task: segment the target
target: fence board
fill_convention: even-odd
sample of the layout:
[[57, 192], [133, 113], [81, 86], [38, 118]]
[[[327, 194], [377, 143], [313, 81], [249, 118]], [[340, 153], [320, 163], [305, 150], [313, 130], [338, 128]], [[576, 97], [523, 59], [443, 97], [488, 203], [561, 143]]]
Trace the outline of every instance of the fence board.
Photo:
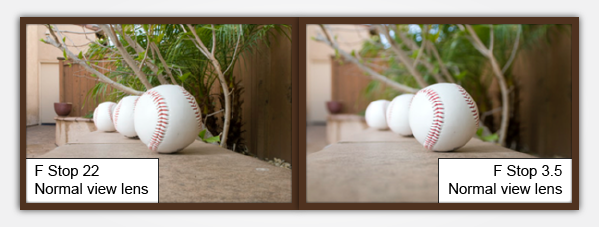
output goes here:
[[[78, 64], [74, 64], [70, 61], [66, 61], [63, 59], [59, 58], [59, 64], [60, 102], [72, 102], [72, 110], [69, 116], [78, 117], [84, 116], [95, 109], [100, 102], [104, 101], [104, 97], [99, 96], [94, 99], [91, 97], [86, 97], [88, 91], [94, 87], [99, 82], [91, 78], [91, 74]], [[104, 73], [104, 70], [100, 71]], [[108, 94], [110, 90], [106, 92]]]

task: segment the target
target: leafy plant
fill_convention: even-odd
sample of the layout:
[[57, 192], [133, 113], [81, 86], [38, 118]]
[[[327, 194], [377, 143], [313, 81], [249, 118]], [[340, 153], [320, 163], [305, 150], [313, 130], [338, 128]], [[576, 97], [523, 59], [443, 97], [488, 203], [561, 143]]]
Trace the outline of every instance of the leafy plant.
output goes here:
[[220, 142], [220, 137], [219, 135], [211, 137], [206, 138], [206, 128], [199, 133], [199, 136], [202, 140], [203, 141], [207, 143], [216, 143]]

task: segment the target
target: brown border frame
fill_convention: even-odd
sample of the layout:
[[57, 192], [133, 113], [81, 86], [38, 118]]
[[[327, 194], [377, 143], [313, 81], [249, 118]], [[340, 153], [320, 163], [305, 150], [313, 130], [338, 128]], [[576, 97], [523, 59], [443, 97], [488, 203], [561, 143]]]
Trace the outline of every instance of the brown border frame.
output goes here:
[[155, 204], [139, 203], [26, 203], [26, 103], [26, 24], [69, 24], [74, 22], [91, 24], [99, 22], [106, 23], [125, 23], [132, 24], [137, 23], [141, 24], [148, 23], [188, 23], [197, 24], [201, 23], [228, 24], [288, 24], [292, 26], [292, 100], [298, 100], [298, 84], [299, 80], [298, 67], [298, 26], [299, 18], [288, 17], [185, 17], [68, 17], [20, 17], [20, 24], [20, 210], [27, 210], [291, 210], [299, 208], [298, 195], [299, 154], [298, 149], [298, 120], [299, 106], [297, 101], [292, 102], [292, 189], [292, 203], [159, 203]]
[[[579, 83], [579, 17], [573, 17], [400, 17], [390, 18], [372, 17], [349, 18], [345, 17], [329, 18], [299, 18], [299, 39], [300, 47], [299, 58], [301, 59], [299, 67], [301, 78], [299, 86], [300, 94], [300, 121], [303, 125], [299, 129], [300, 150], [302, 154], [300, 161], [300, 178], [299, 187], [300, 201], [299, 208], [303, 210], [422, 210], [579, 210], [579, 204]], [[306, 24], [572, 24], [572, 53], [571, 57], [572, 65], [572, 164], [572, 203], [306, 203], [306, 106]]]

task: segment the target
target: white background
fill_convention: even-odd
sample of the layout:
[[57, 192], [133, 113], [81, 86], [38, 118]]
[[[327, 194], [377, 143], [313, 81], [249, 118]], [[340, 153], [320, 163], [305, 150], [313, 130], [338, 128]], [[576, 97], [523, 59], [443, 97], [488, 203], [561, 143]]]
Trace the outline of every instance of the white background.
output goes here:
[[[558, 203], [571, 202], [572, 194], [572, 159], [439, 159], [439, 203], [463, 203], [470, 202], [477, 203], [481, 202], [504, 203], [528, 203], [532, 202], [539, 203]], [[450, 190], [449, 183], [455, 188], [471, 186], [492, 186], [496, 183], [495, 190], [495, 194], [474, 193], [472, 194], [456, 194], [454, 190]], [[561, 194], [537, 194], [535, 191], [535, 184], [542, 186], [551, 186], [555, 187], [560, 186]], [[518, 186], [529, 187], [530, 191], [526, 194], [519, 193], [517, 194], [503, 193], [502, 186], [508, 188], [509, 185], [517, 189]], [[516, 167], [520, 167], [519, 171]]]
[[[0, 187], [1, 221], [11, 226], [123, 226], [176, 226], [183, 225], [220, 226], [313, 226], [436, 226], [440, 225], [479, 226], [533, 225], [538, 226], [588, 226], [596, 222], [599, 211], [597, 163], [599, 153], [595, 136], [599, 136], [596, 114], [599, 110], [596, 91], [599, 80], [596, 69], [599, 31], [596, 27], [599, 17], [597, 4], [587, 0], [541, 0], [532, 1], [512, 0], [484, 2], [475, 0], [383, 1], [379, 0], [357, 1], [326, 1], [318, 0], [284, 1], [277, 0], [263, 1], [238, 0], [234, 1], [130, 1], [116, 0], [94, 1], [52, 1], [31, 0], [27, 1], [5, 1], [1, 9], [2, 32], [0, 36], [3, 52], [2, 57], [2, 88], [0, 92], [6, 103], [2, 108], [1, 117], [4, 128], [0, 133], [3, 145], [0, 167], [3, 182]], [[324, 17], [341, 16], [361, 17], [434, 16], [571, 16], [580, 17], [580, 194], [580, 211], [351, 211], [19, 211], [19, 74], [19, 16], [178, 16], [320, 16]]]
[[[158, 203], [158, 159], [26, 159], [27, 167], [26, 171], [27, 175], [27, 197], [26, 201], [29, 203], [119, 203], [123, 202], [140, 203]], [[57, 193], [47, 194], [40, 192], [36, 193], [36, 183], [40, 186], [81, 186], [82, 194], [61, 194]], [[95, 186], [116, 187], [115, 193], [111, 194], [93, 194], [88, 192], [88, 186], [93, 188]], [[147, 194], [142, 194], [137, 191], [136, 194], [123, 194], [123, 184], [126, 186], [137, 186], [141, 187], [146, 186]], [[51, 165], [55, 167], [50, 171]], [[59, 165], [63, 170], [57, 169]], [[85, 175], [96, 175], [94, 176], [83, 176]]]

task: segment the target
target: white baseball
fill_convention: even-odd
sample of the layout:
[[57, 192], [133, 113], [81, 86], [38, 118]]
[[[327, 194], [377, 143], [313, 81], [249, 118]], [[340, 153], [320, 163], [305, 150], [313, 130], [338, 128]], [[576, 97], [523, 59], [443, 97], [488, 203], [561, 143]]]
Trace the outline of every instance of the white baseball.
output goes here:
[[413, 135], [409, 123], [408, 117], [409, 113], [410, 103], [414, 95], [412, 94], [403, 94], [394, 98], [389, 105], [387, 109], [386, 116], [387, 123], [389, 128], [394, 132], [403, 136], [408, 136]]
[[137, 135], [134, 127], [133, 114], [134, 109], [136, 101], [140, 96], [128, 96], [121, 99], [116, 106], [113, 112], [113, 116], [112, 117], [115, 129], [120, 133], [126, 137], [136, 137]]
[[114, 109], [116, 105], [116, 103], [112, 102], [103, 102], [98, 105], [94, 111], [94, 115], [93, 116], [94, 123], [98, 131], [110, 132], [115, 131], [115, 129], [112, 118], [112, 114]]
[[365, 118], [366, 122], [369, 127], [381, 130], [385, 130], [389, 128], [388, 127], [386, 120], [386, 114], [387, 108], [390, 102], [387, 100], [378, 100], [370, 103], [366, 109], [365, 114]]
[[162, 85], [153, 88], [144, 93], [137, 101], [134, 112], [134, 126], [138, 136], [143, 143], [147, 145], [150, 150], [160, 153], [172, 153], [180, 151], [195, 141], [200, 131], [201, 125], [201, 115], [200, 110], [194, 97], [182, 87], [175, 85]]
[[461, 86], [451, 83], [439, 83], [427, 87], [421, 90], [414, 96], [410, 106], [409, 115], [409, 123], [415, 138], [427, 149], [437, 151], [453, 151], [465, 145], [473, 136], [478, 128], [479, 120], [478, 110], [476, 104], [471, 97]]

